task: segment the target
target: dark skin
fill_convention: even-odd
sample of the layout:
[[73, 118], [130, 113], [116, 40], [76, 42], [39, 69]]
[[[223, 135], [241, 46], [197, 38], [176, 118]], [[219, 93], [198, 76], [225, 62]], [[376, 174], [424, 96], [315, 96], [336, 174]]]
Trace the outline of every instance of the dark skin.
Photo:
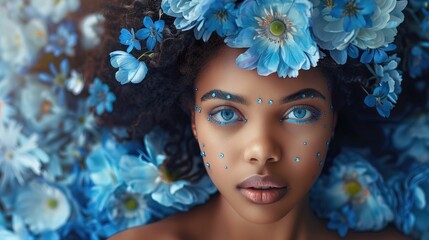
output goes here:
[[[315, 68], [308, 71], [301, 71], [297, 79], [281, 79], [275, 74], [265, 77], [259, 76], [256, 72], [240, 69], [235, 64], [235, 60], [242, 50], [223, 47], [217, 53], [201, 71], [196, 82], [196, 103], [202, 110], [192, 113], [192, 127], [201, 149], [205, 154], [204, 163], [210, 163], [210, 167], [206, 166], [207, 172], [219, 191], [209, 202], [190, 211], [172, 216], [153, 224], [128, 230], [117, 235], [111, 239], [244, 239], [248, 240], [265, 239], [283, 240], [288, 239], [341, 239], [337, 233], [326, 228], [326, 222], [316, 217], [310, 208], [308, 200], [308, 192], [320, 174], [328, 147], [326, 143], [331, 139], [336, 122], [336, 114], [331, 109], [331, 96], [326, 78]], [[287, 186], [288, 190], [284, 196], [274, 202], [266, 204], [256, 204], [241, 194], [237, 187], [244, 179], [254, 175], [267, 175]], [[364, 233], [349, 232], [345, 239], [408, 239], [392, 228], [388, 228], [382, 232]], [[257, 98], [263, 99], [259, 104]], [[268, 104], [269, 99], [274, 102]]]

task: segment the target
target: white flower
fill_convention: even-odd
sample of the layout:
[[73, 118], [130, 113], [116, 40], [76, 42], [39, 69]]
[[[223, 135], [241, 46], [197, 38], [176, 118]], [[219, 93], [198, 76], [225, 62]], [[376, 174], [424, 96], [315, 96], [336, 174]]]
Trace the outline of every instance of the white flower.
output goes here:
[[30, 0], [29, 5], [36, 13], [49, 20], [55, 23], [59, 22], [69, 13], [75, 11], [79, 8], [80, 2], [79, 0]]
[[67, 79], [65, 84], [67, 89], [67, 90], [71, 91], [74, 95], [79, 95], [83, 89], [84, 85], [84, 80], [81, 74], [74, 70], [72, 70], [71, 72], [71, 76], [68, 80]]
[[12, 184], [16, 181], [20, 184], [24, 183], [26, 177], [30, 172], [36, 175], [40, 175], [41, 173], [42, 163], [47, 163], [49, 159], [47, 155], [38, 148], [36, 136], [33, 135], [28, 139], [21, 134], [22, 127], [13, 122], [9, 122], [8, 126], [0, 122], [0, 174], [3, 178], [0, 178], [0, 191], [6, 186]]
[[58, 188], [43, 182], [37, 181], [31, 181], [27, 187], [18, 192], [17, 200], [15, 203], [16, 214], [20, 216], [29, 227], [31, 231], [37, 234], [47, 231], [54, 231], [58, 229], [66, 223], [71, 214], [71, 206], [64, 192]]
[[82, 36], [81, 41], [84, 49], [90, 49], [96, 47], [101, 41], [101, 37], [104, 31], [103, 26], [102, 26], [105, 19], [101, 14], [90, 14], [83, 19], [80, 25], [81, 33], [82, 31]]
[[7, 80], [3, 81], [0, 81], [0, 122], [5, 122], [9, 120], [14, 114], [15, 116], [16, 111], [11, 104], [10, 94], [12, 91], [12, 85], [11, 81]]

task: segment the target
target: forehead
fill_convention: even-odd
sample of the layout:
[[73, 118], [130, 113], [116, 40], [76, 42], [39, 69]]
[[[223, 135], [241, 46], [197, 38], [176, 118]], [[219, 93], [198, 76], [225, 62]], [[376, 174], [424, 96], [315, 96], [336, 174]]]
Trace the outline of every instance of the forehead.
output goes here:
[[214, 89], [218, 89], [231, 91], [235, 93], [239, 93], [244, 96], [260, 95], [264, 95], [268, 94], [273, 97], [276, 96], [284, 96], [306, 88], [312, 88], [317, 90], [328, 97], [330, 94], [328, 87], [328, 81], [321, 71], [316, 68], [312, 68], [309, 70], [300, 70], [298, 78], [279, 78], [276, 73], [266, 76], [259, 76], [256, 70], [250, 71], [238, 67], [235, 62], [238, 56], [246, 50], [240, 49], [235, 49], [223, 46], [218, 51], [214, 57], [201, 69], [196, 81], [196, 87], [204, 91], [208, 91]]

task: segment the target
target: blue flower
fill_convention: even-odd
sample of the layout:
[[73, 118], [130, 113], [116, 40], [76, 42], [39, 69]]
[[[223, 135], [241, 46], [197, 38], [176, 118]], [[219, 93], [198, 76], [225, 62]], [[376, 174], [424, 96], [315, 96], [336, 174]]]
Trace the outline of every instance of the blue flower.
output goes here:
[[78, 37], [75, 30], [75, 26], [70, 22], [67, 23], [64, 23], [58, 26], [56, 34], [49, 34], [49, 41], [45, 48], [46, 53], [52, 52], [56, 58], [57, 57], [64, 53], [69, 56], [74, 56], [74, 48], [77, 44]]
[[235, 34], [238, 30], [235, 22], [236, 14], [235, 3], [231, 2], [231, 0], [224, 0], [220, 1], [217, 1], [210, 5], [210, 7], [206, 13], [202, 22], [198, 26], [194, 28], [194, 32], [196, 39], [203, 39], [206, 43], [214, 31], [221, 37], [229, 36]]
[[48, 231], [56, 231], [66, 223], [70, 217], [72, 208], [68, 199], [63, 191], [51, 184], [37, 180], [33, 180], [28, 185], [28, 186], [19, 191], [17, 197], [15, 204], [15, 213], [23, 219], [23, 220], [29, 227], [32, 232], [37, 234]]
[[[94, 138], [99, 137], [98, 132], [96, 120], [94, 116], [90, 111], [87, 102], [79, 99], [76, 104], [76, 108], [69, 110], [63, 122], [64, 126], [64, 130], [71, 138], [71, 142], [67, 145], [69, 146], [76, 144], [75, 148], [88, 146], [89, 144]], [[77, 156], [74, 153], [73, 156]]]
[[319, 216], [332, 218], [329, 213], [340, 211], [344, 206], [349, 205], [355, 213], [355, 224], [348, 227], [361, 231], [374, 230], [379, 230], [385, 227], [394, 217], [390, 199], [392, 194], [386, 186], [381, 176], [375, 168], [361, 156], [357, 153], [349, 149], [347, 149], [339, 155], [333, 160], [334, 164], [331, 168], [328, 175], [322, 176], [312, 189], [311, 196], [312, 204]]
[[423, 236], [429, 236], [429, 193], [429, 169], [428, 165], [422, 164], [413, 164], [408, 170], [395, 174], [388, 180], [388, 184], [395, 194], [395, 198], [397, 201], [395, 205], [395, 225], [406, 234], [412, 234], [415, 239], [424, 239]]
[[0, 81], [0, 122], [6, 122], [10, 120], [15, 115], [17, 111], [16, 110], [13, 106], [12, 104], [12, 100], [10, 97], [13, 90], [12, 84], [8, 81]]
[[250, 0], [242, 3], [237, 14], [237, 24], [239, 28], [238, 34], [227, 38], [226, 41], [229, 46], [235, 48], [250, 48], [238, 57], [236, 62], [239, 67], [249, 70], [256, 69], [259, 75], [266, 76], [275, 72], [281, 77], [297, 77], [299, 69], [308, 69], [312, 66], [315, 66], [319, 58], [319, 52], [315, 42], [313, 40], [309, 30], [309, 19], [312, 6], [311, 2], [301, 0], [295, 1], [289, 0], [285, 1], [275, 0]]
[[381, 64], [375, 64], [375, 71], [376, 75], [380, 80], [381, 84], [383, 82], [387, 82], [389, 87], [389, 91], [390, 95], [394, 94], [397, 95], [393, 98], [397, 98], [397, 96], [401, 91], [402, 75], [400, 71], [398, 69], [399, 64], [401, 60], [395, 53], [394, 55], [390, 56], [386, 61]]
[[388, 100], [389, 94], [389, 86], [387, 82], [382, 82], [379, 86], [375, 88], [373, 93], [369, 94], [365, 97], [364, 102], [368, 107], [376, 107], [377, 111], [381, 116], [386, 118], [389, 117], [391, 109], [395, 106]]
[[154, 24], [153, 20], [149, 17], [145, 16], [143, 20], [143, 25], [144, 23], [145, 28], [138, 30], [136, 33], [137, 38], [141, 39], [142, 40], [147, 39], [146, 46], [146, 47], [150, 52], [154, 49], [156, 42], [161, 42], [163, 38], [162, 32], [165, 24], [164, 20], [156, 20]]
[[8, 124], [0, 122], [0, 173], [2, 177], [0, 180], [0, 193], [7, 187], [12, 187], [16, 182], [22, 185], [25, 183], [26, 178], [32, 175], [40, 175], [42, 172], [42, 164], [49, 162], [49, 157], [43, 151], [38, 148], [36, 135], [33, 135], [27, 139], [21, 132], [22, 127], [11, 121]]
[[81, 74], [74, 70], [72, 70], [71, 73], [71, 75], [66, 82], [66, 89], [71, 92], [75, 95], [79, 95], [83, 89], [85, 84], [84, 85], [84, 80]]
[[45, 73], [41, 73], [39, 74], [39, 78], [42, 82], [47, 83], [52, 85], [52, 89], [57, 95], [58, 93], [58, 98], [60, 105], [64, 105], [65, 103], [65, 91], [67, 80], [69, 79], [70, 73], [70, 68], [69, 63], [67, 59], [63, 59], [60, 64], [60, 71], [57, 70], [53, 63], [50, 63], [49, 67], [51, 72], [51, 74]]
[[179, 0], [163, 0], [161, 6], [163, 12], [168, 15], [176, 18], [174, 24], [177, 29], [188, 30], [192, 28], [201, 22], [204, 18], [205, 13], [206, 13], [211, 5], [216, 0], [191, 0], [187, 1]]
[[12, 218], [12, 227], [13, 232], [8, 230], [5, 228], [0, 227], [0, 239], [11, 240], [34, 240], [34, 236], [28, 231], [23, 221], [19, 216], [13, 215]]
[[429, 54], [421, 47], [425, 47], [429, 46], [429, 42], [425, 42], [420, 46], [418, 45], [413, 47], [409, 56], [408, 63], [409, 73], [412, 78], [416, 78], [420, 76], [426, 71], [429, 69]]
[[368, 28], [372, 26], [371, 16], [374, 12], [376, 5], [375, 0], [333, 0], [334, 4], [331, 11], [331, 15], [336, 18], [344, 18], [343, 27], [346, 32], [350, 32], [357, 29], [362, 28]]
[[90, 107], [95, 107], [97, 115], [101, 115], [104, 111], [111, 112], [113, 111], [113, 106], [111, 105], [115, 102], [116, 98], [116, 97], [113, 93], [109, 91], [109, 87], [107, 84], [103, 84], [99, 78], [94, 79], [94, 83], [90, 85], [89, 90], [90, 95], [88, 99], [88, 103]]
[[121, 31], [121, 33], [119, 37], [120, 41], [120, 43], [124, 45], [128, 45], [127, 52], [130, 53], [134, 47], [135, 48], [138, 50], [141, 50], [141, 46], [140, 43], [135, 37], [134, 29], [132, 27], [131, 32], [129, 30], [122, 28]]
[[396, 49], [396, 45], [394, 44], [389, 44], [389, 45], [385, 47], [381, 47], [376, 49], [368, 49], [364, 51], [360, 59], [361, 62], [364, 63], [370, 63], [373, 59], [374, 61], [374, 63], [380, 64], [385, 62], [388, 60], [388, 56], [386, 52], [387, 51], [391, 51]]
[[140, 83], [145, 77], [147, 73], [148, 69], [145, 63], [138, 61], [135, 57], [128, 53], [121, 51], [115, 51], [110, 53], [110, 57], [111, 57], [110, 61], [111, 65], [115, 68], [119, 68], [115, 75], [116, 80], [120, 82], [121, 84], [125, 84], [129, 82], [136, 83]]
[[329, 221], [327, 227], [332, 230], [337, 230], [339, 236], [344, 237], [345, 237], [347, 233], [349, 228], [353, 229], [356, 225], [356, 214], [352, 208], [348, 205], [344, 205], [344, 206], [337, 210], [330, 213], [329, 214]]

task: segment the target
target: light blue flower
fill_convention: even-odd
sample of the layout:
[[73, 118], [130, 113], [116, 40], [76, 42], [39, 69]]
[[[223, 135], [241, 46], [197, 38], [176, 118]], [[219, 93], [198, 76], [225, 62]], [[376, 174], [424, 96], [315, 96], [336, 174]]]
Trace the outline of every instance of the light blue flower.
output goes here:
[[235, 36], [231, 36], [226, 39], [228, 46], [235, 48], [250, 48], [237, 58], [236, 62], [239, 67], [249, 70], [256, 69], [259, 75], [266, 76], [275, 72], [281, 77], [297, 77], [299, 69], [308, 69], [312, 66], [315, 66], [319, 58], [319, 52], [315, 42], [313, 40], [309, 30], [309, 19], [312, 6], [311, 2], [302, 0], [289, 0], [285, 1], [275, 0], [250, 0], [242, 3], [238, 11], [236, 21], [239, 28], [239, 33]]
[[11, 95], [13, 88], [12, 84], [7, 80], [5, 81], [0, 81], [0, 122], [8, 122], [11, 118], [15, 116], [17, 112], [15, 108], [12, 104], [12, 100]]
[[[127, 155], [122, 157], [120, 161], [121, 172], [126, 183], [138, 192], [142, 194], [147, 194], [157, 203], [165, 207], [170, 207], [182, 211], [186, 211], [192, 206], [204, 203], [216, 189], [210, 180], [207, 175], [203, 177], [195, 183], [182, 179], [174, 179], [175, 174], [172, 169], [168, 169], [167, 164], [165, 161], [166, 157], [162, 149], [166, 144], [165, 139], [166, 133], [156, 129], [145, 137], [146, 153], [139, 157]], [[201, 161], [196, 158], [195, 161]]]
[[194, 32], [196, 39], [203, 39], [203, 41], [207, 42], [214, 31], [221, 37], [229, 36], [234, 34], [238, 31], [235, 21], [237, 11], [235, 7], [235, 3], [231, 0], [221, 0], [213, 3], [205, 14], [204, 19], [198, 26], [194, 28]]
[[411, 50], [411, 54], [409, 56], [408, 61], [408, 65], [409, 73], [412, 78], [416, 78], [422, 75], [423, 73], [428, 71], [429, 67], [429, 55], [427, 51], [425, 51], [422, 47], [428, 47], [429, 43], [425, 42], [422, 46], [418, 45], [413, 47]]
[[101, 115], [104, 111], [108, 112], [112, 112], [113, 110], [113, 103], [115, 102], [116, 98], [116, 97], [113, 93], [109, 91], [109, 87], [107, 84], [103, 84], [99, 78], [94, 79], [94, 83], [90, 85], [89, 90], [90, 95], [88, 99], [88, 103], [90, 107], [95, 107], [97, 115]]
[[332, 230], [337, 230], [339, 236], [344, 237], [345, 237], [349, 229], [354, 229], [356, 226], [356, 214], [354, 210], [352, 209], [350, 205], [345, 205], [339, 209], [335, 211], [330, 212], [328, 216], [329, 220], [327, 227]]
[[57, 57], [64, 53], [69, 56], [74, 56], [74, 48], [76, 47], [78, 38], [77, 34], [75, 30], [75, 26], [71, 22], [67, 22], [59, 25], [55, 34], [50, 34], [48, 38], [49, 41], [44, 50], [49, 53], [52, 52], [56, 58]]
[[204, 19], [204, 15], [208, 10], [211, 4], [215, 2], [215, 0], [163, 0], [161, 6], [164, 13], [168, 15], [176, 18], [174, 24], [177, 29], [188, 30], [192, 28], [198, 24]]
[[65, 93], [66, 83], [70, 76], [70, 68], [69, 63], [67, 59], [63, 59], [60, 64], [60, 71], [57, 70], [53, 63], [50, 63], [49, 67], [51, 72], [51, 74], [45, 73], [41, 73], [39, 74], [39, 78], [42, 82], [50, 84], [52, 87], [53, 92], [57, 94], [60, 105], [64, 105], [65, 103]]
[[379, 64], [383, 63], [387, 61], [389, 56], [387, 55], [386, 51], [391, 51], [396, 49], [396, 45], [394, 44], [389, 44], [389, 45], [385, 47], [381, 47], [376, 49], [368, 49], [363, 52], [361, 56], [360, 61], [363, 63], [369, 63], [372, 61], [374, 61], [374, 63]]
[[[398, 95], [401, 91], [402, 76], [401, 72], [398, 69], [399, 64], [401, 60], [395, 53], [394, 55], [390, 56], [386, 61], [380, 64], [375, 64], [375, 72], [381, 83], [386, 82], [388, 83], [389, 89], [389, 93]], [[395, 102], [397, 98], [397, 96], [396, 95], [396, 97]]]
[[399, 155], [398, 164], [405, 163], [417, 162], [424, 163], [429, 163], [429, 114], [425, 113], [421, 114], [413, 115], [403, 120], [401, 123], [397, 125], [393, 133], [392, 138], [393, 147], [397, 150]]
[[388, 118], [391, 110], [394, 106], [390, 100], [389, 102], [389, 86], [387, 82], [382, 82], [379, 86], [375, 88], [373, 93], [369, 94], [365, 97], [364, 102], [368, 107], [376, 107], [378, 113], [383, 117]]
[[343, 25], [344, 31], [349, 32], [356, 30], [360, 28], [368, 28], [372, 26], [371, 16], [373, 15], [376, 5], [374, 0], [333, 0], [334, 4], [331, 12], [331, 16], [339, 19], [344, 17]]
[[164, 20], [156, 20], [154, 24], [153, 20], [149, 17], [145, 16], [143, 20], [143, 25], [144, 23], [145, 28], [138, 30], [136, 33], [137, 38], [138, 38], [142, 40], [147, 39], [146, 43], [146, 47], [149, 51], [153, 50], [156, 44], [156, 42], [161, 42], [163, 38], [162, 32], [165, 24]]
[[135, 47], [137, 50], [141, 50], [141, 46], [140, 43], [135, 37], [134, 29], [132, 27], [131, 32], [129, 30], [122, 28], [121, 31], [121, 33], [119, 37], [120, 43], [124, 45], [128, 45], [127, 52], [130, 53]]
[[119, 68], [115, 75], [116, 80], [120, 82], [121, 84], [125, 84], [129, 82], [136, 83], [140, 83], [145, 77], [148, 71], [148, 69], [145, 63], [138, 60], [130, 54], [122, 51], [115, 51], [110, 53], [110, 57], [111, 57], [110, 61], [111, 65], [115, 68]]
[[17, 197], [15, 204], [15, 213], [23, 219], [23, 220], [29, 227], [32, 232], [37, 234], [49, 231], [56, 231], [66, 223], [71, 214], [71, 208], [70, 203], [63, 191], [49, 183], [38, 180], [33, 180], [24, 188], [19, 191]]
[[358, 231], [380, 230], [386, 226], [394, 217], [390, 204], [391, 193], [386, 186], [381, 176], [373, 166], [357, 153], [350, 149], [347, 149], [339, 155], [333, 160], [334, 164], [329, 171], [329, 175], [322, 176], [312, 189], [311, 195], [312, 203], [317, 213], [322, 217], [329, 217], [330, 212], [339, 212], [345, 205], [350, 205], [356, 216], [356, 225], [350, 227]]
[[0, 193], [7, 187], [11, 187], [16, 183], [23, 185], [25, 182], [26, 178], [32, 175], [40, 175], [42, 172], [42, 164], [49, 162], [49, 157], [41, 150], [39, 148], [37, 144], [37, 139], [35, 135], [33, 135], [28, 138], [24, 136], [21, 132], [22, 127], [16, 123], [11, 121], [6, 124], [0, 122], [0, 173], [2, 177], [0, 180]]
[[415, 239], [426, 239], [422, 236], [428, 236], [429, 234], [429, 166], [424, 164], [414, 164], [406, 171], [400, 172], [394, 175], [388, 180], [388, 184], [395, 194], [395, 198], [397, 201], [395, 205], [395, 225], [406, 234], [412, 234]]
[[84, 147], [88, 146], [92, 142], [97, 140], [98, 130], [96, 120], [94, 116], [91, 112], [88, 106], [86, 101], [79, 99], [76, 104], [76, 108], [68, 110], [66, 117], [63, 122], [64, 126], [64, 132], [68, 134], [71, 138], [71, 142], [67, 143], [69, 145], [76, 143], [77, 147]]

